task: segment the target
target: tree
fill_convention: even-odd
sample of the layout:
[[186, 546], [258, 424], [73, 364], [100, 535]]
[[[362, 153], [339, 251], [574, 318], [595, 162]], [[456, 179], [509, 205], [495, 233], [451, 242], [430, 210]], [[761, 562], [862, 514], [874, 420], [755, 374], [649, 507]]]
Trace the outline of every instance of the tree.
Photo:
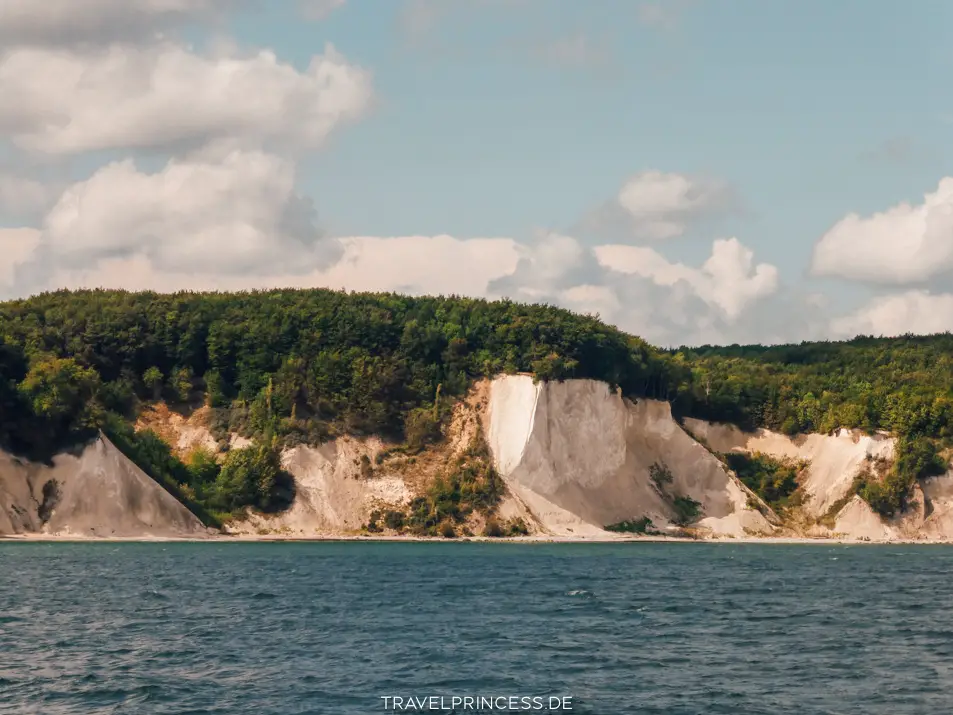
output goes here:
[[19, 386], [19, 390], [31, 407], [33, 414], [49, 423], [54, 430], [66, 433], [97, 426], [101, 411], [96, 400], [101, 381], [95, 370], [81, 366], [72, 358], [46, 357], [35, 362]]
[[157, 367], [153, 366], [147, 369], [143, 375], [143, 383], [147, 389], [151, 390], [154, 400], [158, 401], [161, 397], [161, 393], [164, 377], [161, 371]]
[[177, 400], [181, 402], [187, 402], [190, 398], [193, 387], [193, 374], [191, 368], [187, 367], [181, 367], [173, 372], [170, 386]]
[[278, 451], [272, 446], [254, 445], [229, 452], [215, 482], [215, 503], [221, 510], [233, 512], [250, 506], [266, 512], [288, 507], [290, 500], [288, 493], [290, 477], [282, 470]]

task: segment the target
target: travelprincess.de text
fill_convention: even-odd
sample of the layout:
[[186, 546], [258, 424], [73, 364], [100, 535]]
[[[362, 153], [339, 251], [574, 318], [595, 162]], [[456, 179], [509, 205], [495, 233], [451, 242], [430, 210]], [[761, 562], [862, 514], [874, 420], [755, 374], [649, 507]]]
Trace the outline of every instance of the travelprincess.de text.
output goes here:
[[546, 712], [572, 712], [572, 696], [426, 696], [422, 697], [410, 696], [381, 696], [385, 711], [404, 712], [519, 712], [531, 711]]

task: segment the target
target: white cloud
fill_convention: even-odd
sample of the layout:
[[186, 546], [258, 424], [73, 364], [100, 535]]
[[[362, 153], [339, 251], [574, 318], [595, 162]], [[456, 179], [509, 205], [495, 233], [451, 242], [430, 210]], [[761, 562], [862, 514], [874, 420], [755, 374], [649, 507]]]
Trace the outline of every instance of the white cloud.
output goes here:
[[899, 294], [876, 298], [867, 305], [848, 315], [831, 320], [831, 332], [834, 337], [847, 338], [862, 334], [890, 337], [907, 334], [928, 334], [953, 331], [953, 294], [934, 294], [924, 291], [915, 290]]
[[341, 239], [345, 247], [345, 257], [320, 275], [321, 285], [368, 291], [395, 291], [416, 294], [454, 294], [478, 297], [486, 295], [489, 282], [514, 270], [518, 260], [517, 243], [508, 238], [484, 238], [460, 239], [445, 235], [433, 236], [383, 237], [350, 237]]
[[31, 44], [70, 44], [80, 42], [99, 42], [120, 39], [132, 39], [191, 20], [210, 17], [240, 5], [243, 0], [0, 0], [0, 45]]
[[299, 9], [303, 16], [307, 19], [315, 21], [320, 21], [325, 19], [336, 10], [340, 9], [346, 4], [346, 0], [299, 0]]
[[130, 159], [105, 166], [86, 181], [70, 186], [47, 216], [42, 235], [53, 262], [84, 266], [104, 258], [143, 254], [159, 269], [182, 272], [209, 270], [224, 274], [258, 274], [279, 270], [294, 274], [325, 265], [339, 257], [341, 248], [333, 241], [322, 240], [315, 226], [311, 202], [297, 195], [294, 189], [294, 166], [289, 162], [269, 154], [237, 151], [220, 158], [206, 157], [170, 161], [160, 172], [149, 174], [140, 172]]
[[566, 289], [562, 294], [561, 302], [564, 307], [579, 313], [602, 316], [607, 318], [618, 315], [624, 308], [616, 291], [611, 286], [583, 284]]
[[616, 196], [586, 216], [573, 230], [573, 234], [590, 237], [593, 242], [613, 243], [632, 240], [657, 241], [679, 237], [693, 227], [704, 224], [737, 211], [740, 206], [735, 190], [722, 180], [678, 173], [647, 170], [632, 176], [622, 185]]
[[18, 228], [8, 229], [0, 228], [0, 290], [13, 284], [17, 267], [28, 261], [39, 244], [41, 234], [38, 230], [30, 228]]
[[533, 302], [552, 301], [554, 293], [586, 280], [587, 261], [591, 261], [591, 252], [580, 244], [575, 238], [552, 232], [540, 232], [532, 243], [518, 245], [519, 259], [514, 269], [491, 284], [491, 293], [520, 301]]
[[143, 255], [104, 259], [86, 267], [63, 266], [49, 280], [52, 285], [72, 287], [101, 287], [161, 291], [192, 290], [244, 290], [258, 288], [301, 288], [320, 287], [364, 291], [396, 291], [412, 294], [451, 294], [475, 296], [485, 296], [489, 281], [514, 269], [517, 259], [515, 243], [508, 239], [479, 238], [466, 240], [442, 235], [438, 236], [376, 237], [346, 237], [339, 240], [344, 249], [344, 257], [331, 267], [299, 274], [280, 272], [257, 275], [232, 275], [219, 272], [215, 264], [207, 262], [196, 264], [192, 270], [169, 270], [158, 267], [154, 261]]
[[601, 265], [608, 269], [649, 279], [657, 285], [672, 287], [684, 282], [704, 302], [720, 309], [729, 321], [736, 320], [750, 303], [777, 292], [778, 285], [778, 272], [776, 267], [769, 264], [753, 265], [753, 252], [744, 246], [735, 238], [714, 240], [711, 255], [700, 269], [677, 263], [672, 263], [650, 248], [619, 245], [608, 245], [595, 248], [595, 253]]
[[111, 148], [170, 148], [183, 144], [201, 144], [213, 139], [319, 145], [338, 124], [358, 118], [368, 109], [372, 95], [370, 74], [346, 61], [331, 45], [313, 59], [304, 73], [279, 61], [272, 51], [262, 51], [252, 56], [205, 56], [168, 42], [152, 46], [113, 45], [104, 49], [68, 49], [18, 48], [0, 57], [0, 132], [11, 135], [17, 146], [48, 153], [64, 154]]
[[923, 204], [902, 203], [884, 212], [865, 218], [853, 212], [842, 219], [819, 240], [814, 249], [812, 271], [817, 276], [835, 276], [856, 280], [888, 284], [908, 284], [924, 281], [933, 276], [953, 270], [953, 178], [948, 177], [941, 180], [936, 191], [925, 195]]
[[704, 215], [723, 210], [729, 201], [729, 191], [723, 183], [674, 173], [665, 173], [657, 171], [645, 171], [629, 179], [620, 190], [617, 199], [618, 203], [632, 218], [638, 232], [649, 239], [666, 239], [682, 235], [690, 222]]
[[599, 314], [604, 320], [656, 343], [665, 345], [692, 344], [747, 338], [752, 332], [752, 322], [767, 328], [772, 336], [788, 330], [788, 337], [802, 335], [806, 327], [798, 320], [783, 321], [779, 332], [776, 315], [770, 315], [770, 323], [765, 326], [764, 300], [775, 300], [779, 276], [775, 267], [765, 264], [754, 265], [752, 253], [735, 239], [715, 241], [711, 255], [700, 268], [671, 262], [652, 249], [621, 245], [586, 247], [575, 238], [553, 233], [542, 233], [531, 243], [517, 246], [520, 258], [515, 270], [489, 284], [489, 295], [529, 302], [556, 304], [575, 311]]

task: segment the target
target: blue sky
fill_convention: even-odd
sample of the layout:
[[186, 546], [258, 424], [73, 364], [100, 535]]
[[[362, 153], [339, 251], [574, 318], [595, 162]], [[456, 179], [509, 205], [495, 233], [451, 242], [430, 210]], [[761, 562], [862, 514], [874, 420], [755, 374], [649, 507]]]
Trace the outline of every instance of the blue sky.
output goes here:
[[[590, 312], [661, 343], [772, 340], [953, 329], [953, 284], [953, 218], [941, 180], [953, 174], [953, 98], [947, 86], [953, 59], [953, 4], [940, 0], [901, 3], [876, 0], [575, 0], [309, 0], [276, 2], [184, 0], [173, 14], [158, 0], [132, 0], [108, 15], [56, 19], [22, 0], [12, 0], [15, 14], [0, 18], [17, 46], [0, 60], [0, 90], [30, 60], [40, 66], [35, 81], [68, 100], [31, 97], [21, 112], [0, 112], [0, 134], [6, 136], [0, 211], [16, 263], [0, 271], [0, 295], [18, 295], [60, 285], [114, 284], [132, 288], [231, 288], [286, 284], [443, 293], [459, 284], [461, 292], [547, 301]], [[127, 98], [115, 89], [148, 76], [157, 88], [181, 82], [184, 96], [211, 97], [224, 85], [236, 87], [228, 109], [135, 88]], [[145, 105], [169, 111], [178, 133], [161, 124], [135, 132], [121, 120]], [[107, 80], [92, 93], [78, 80], [63, 92], [54, 55]], [[339, 55], [327, 65], [361, 74], [303, 85], [313, 58]], [[176, 194], [193, 180], [196, 187], [223, 186], [215, 197]], [[107, 74], [109, 52], [141, 74]], [[317, 212], [304, 224], [286, 218], [309, 199]], [[274, 159], [257, 174], [245, 168], [252, 151]], [[22, 207], [24, 181], [39, 199], [33, 217]], [[134, 210], [119, 220], [109, 208], [120, 193]], [[238, 197], [250, 209], [236, 220], [224, 206]], [[235, 258], [218, 268], [213, 255], [226, 244]], [[302, 127], [316, 117], [329, 128], [308, 137]], [[249, 59], [264, 50], [277, 55], [275, 66]], [[173, 73], [170, 56], [199, 69]], [[125, 170], [102, 171], [110, 161], [132, 162]], [[189, 77], [204, 72], [209, 81], [188, 88]], [[875, 217], [901, 205], [898, 221]], [[627, 185], [634, 202], [622, 207], [618, 198]], [[870, 220], [848, 225], [851, 212]], [[129, 193], [139, 183], [148, 200]], [[292, 72], [302, 87], [289, 90]]]

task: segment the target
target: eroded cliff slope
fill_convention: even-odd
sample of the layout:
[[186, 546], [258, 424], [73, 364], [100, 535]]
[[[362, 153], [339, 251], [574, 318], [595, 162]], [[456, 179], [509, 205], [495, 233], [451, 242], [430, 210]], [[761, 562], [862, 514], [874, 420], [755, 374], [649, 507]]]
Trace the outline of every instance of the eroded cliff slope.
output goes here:
[[[713, 536], [769, 535], [775, 530], [763, 512], [770, 513], [710, 452], [690, 437], [672, 417], [668, 403], [648, 400], [633, 402], [612, 391], [606, 383], [589, 380], [572, 380], [561, 382], [534, 382], [530, 376], [503, 376], [491, 382], [487, 433], [496, 466], [512, 491], [534, 513], [544, 532], [560, 535], [600, 534], [607, 525], [648, 517], [657, 529], [691, 525]], [[697, 518], [679, 519], [678, 500], [697, 502]]]
[[[374, 438], [339, 437], [320, 446], [300, 446], [283, 451], [282, 464], [295, 479], [296, 495], [290, 510], [268, 516], [251, 512], [225, 526], [228, 533], [303, 537], [359, 534], [377, 513], [404, 513], [481, 442], [505, 486], [491, 516], [524, 524], [530, 534], [559, 537], [612, 538], [607, 526], [640, 521], [650, 532], [711, 538], [799, 536], [835, 537], [865, 540], [953, 540], [953, 472], [917, 484], [907, 510], [899, 517], [884, 520], [853, 492], [858, 474], [892, 460], [895, 441], [887, 434], [866, 435], [854, 430], [790, 437], [764, 430], [749, 433], [732, 426], [687, 419], [683, 426], [673, 418], [668, 403], [648, 399], [628, 400], [599, 380], [536, 381], [529, 375], [511, 375], [477, 382], [466, 399], [457, 404], [443, 440], [413, 453]], [[51, 465], [28, 463], [0, 452], [0, 534], [40, 534], [115, 537], [194, 537], [208, 533], [198, 519], [102, 436], [75, 454], [57, 454]], [[797, 505], [777, 515], [735, 476], [719, 455], [732, 452], [759, 453], [800, 463]], [[183, 457], [193, 448], [228, 449], [214, 440], [198, 414], [187, 420], [173, 415], [163, 421], [164, 410], [153, 410], [139, 427], [157, 429]], [[488, 514], [471, 512], [459, 524], [458, 533], [482, 533]], [[383, 533], [400, 533], [399, 528], [383, 528]], [[232, 448], [241, 442], [231, 434]]]
[[76, 453], [57, 454], [50, 465], [23, 461], [0, 451], [0, 535], [27, 534], [91, 537], [197, 537], [206, 535], [207, 530], [197, 517], [128, 459], [103, 435]]

